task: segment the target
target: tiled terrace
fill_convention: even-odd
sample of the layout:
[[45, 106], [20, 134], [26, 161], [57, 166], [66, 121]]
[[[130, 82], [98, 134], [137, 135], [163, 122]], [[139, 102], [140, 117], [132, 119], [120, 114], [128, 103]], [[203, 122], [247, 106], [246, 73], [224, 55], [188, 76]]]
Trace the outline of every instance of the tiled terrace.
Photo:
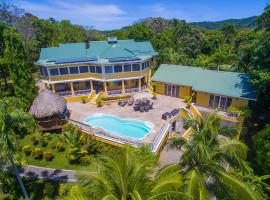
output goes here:
[[70, 118], [80, 122], [84, 122], [84, 119], [88, 116], [96, 113], [113, 114], [118, 116], [122, 118], [131, 118], [140, 120], [145, 121], [149, 121], [155, 125], [154, 130], [143, 140], [146, 142], [151, 142], [154, 138], [165, 122], [165, 121], [161, 119], [162, 114], [166, 112], [170, 112], [175, 109], [185, 106], [184, 100], [178, 98], [161, 95], [157, 95], [157, 100], [151, 100], [154, 104], [152, 109], [148, 112], [144, 112], [134, 111], [132, 106], [127, 105], [123, 107], [119, 106], [117, 103], [113, 103], [110, 105], [105, 105], [102, 107], [98, 107], [95, 105], [87, 103], [88, 104], [83, 104], [79, 102], [68, 102], [68, 109], [71, 110], [71, 114]]

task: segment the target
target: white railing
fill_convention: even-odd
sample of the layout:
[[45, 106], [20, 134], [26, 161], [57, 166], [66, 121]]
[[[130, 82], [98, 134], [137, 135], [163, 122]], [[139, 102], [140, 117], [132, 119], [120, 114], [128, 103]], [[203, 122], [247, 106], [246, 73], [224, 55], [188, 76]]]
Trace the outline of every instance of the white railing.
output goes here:
[[107, 91], [108, 96], [117, 96], [122, 95], [122, 90], [114, 90], [110, 91]]
[[144, 144], [149, 144], [151, 147], [152, 151], [156, 153], [162, 144], [162, 143], [166, 137], [169, 132], [169, 131], [171, 124], [167, 121], [162, 127], [154, 139], [151, 143], [144, 142], [143, 140], [139, 140], [132, 138], [123, 136], [119, 136], [108, 132], [101, 128], [94, 128], [89, 125], [85, 124], [84, 123], [69, 119], [69, 122], [77, 126], [83, 131], [93, 135], [97, 137], [105, 139], [114, 142], [122, 144], [129, 144], [135, 147], [138, 147]]
[[72, 96], [72, 92], [70, 91], [66, 91], [64, 92], [55, 92], [59, 95], [65, 97]]
[[82, 130], [97, 137], [101, 138], [115, 142], [122, 144], [128, 143], [129, 144], [133, 146], [137, 147], [143, 144], [145, 144], [145, 142], [131, 138], [122, 136], [118, 136], [110, 133], [104, 130], [105, 129], [98, 128], [94, 128], [89, 125], [73, 120], [69, 119], [69, 122], [77, 126]]
[[125, 89], [125, 93], [129, 94], [138, 93], [139, 91], [139, 89], [137, 88], [133, 88], [129, 89]]
[[90, 94], [91, 90], [92, 89], [87, 89], [85, 90], [75, 90], [74, 92], [75, 96], [79, 96], [86, 95]]
[[154, 139], [151, 143], [151, 147], [153, 152], [157, 152], [157, 151], [161, 145], [162, 143], [162, 142], [169, 132], [169, 131], [171, 124], [167, 121], [162, 127], [155, 138]]

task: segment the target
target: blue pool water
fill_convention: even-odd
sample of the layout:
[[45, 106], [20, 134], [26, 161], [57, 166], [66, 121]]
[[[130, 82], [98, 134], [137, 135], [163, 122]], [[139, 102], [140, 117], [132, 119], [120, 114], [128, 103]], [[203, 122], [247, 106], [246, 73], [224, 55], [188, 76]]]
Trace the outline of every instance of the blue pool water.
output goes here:
[[123, 119], [118, 117], [114, 115], [104, 114], [97, 114], [89, 116], [85, 119], [84, 123], [93, 127], [100, 128], [104, 129], [111, 133], [122, 136], [125, 136], [138, 139], [142, 139], [152, 130], [153, 126], [150, 124], [139, 120], [129, 119]]

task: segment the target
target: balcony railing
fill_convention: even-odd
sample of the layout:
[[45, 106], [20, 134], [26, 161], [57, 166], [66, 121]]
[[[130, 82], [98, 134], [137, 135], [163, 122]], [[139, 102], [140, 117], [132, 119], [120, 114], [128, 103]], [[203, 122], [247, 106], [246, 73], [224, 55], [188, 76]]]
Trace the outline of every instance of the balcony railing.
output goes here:
[[138, 93], [139, 91], [139, 89], [137, 88], [132, 88], [128, 89], [125, 89], [125, 93], [130, 94]]
[[78, 96], [89, 95], [91, 91], [91, 89], [88, 89], [84, 90], [75, 90], [74, 92], [75, 96]]
[[66, 91], [64, 92], [55, 92], [59, 95], [65, 97], [72, 96], [72, 92], [70, 91]]
[[122, 90], [114, 90], [110, 91], [107, 91], [108, 96], [117, 96], [122, 95]]

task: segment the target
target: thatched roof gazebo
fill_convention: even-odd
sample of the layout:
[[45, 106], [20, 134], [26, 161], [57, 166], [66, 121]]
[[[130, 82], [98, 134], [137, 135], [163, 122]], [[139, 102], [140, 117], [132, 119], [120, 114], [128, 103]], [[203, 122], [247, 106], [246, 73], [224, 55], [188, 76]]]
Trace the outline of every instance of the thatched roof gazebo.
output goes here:
[[39, 92], [39, 94], [35, 99], [30, 109], [29, 113], [37, 120], [39, 127], [39, 131], [44, 131], [56, 129], [60, 129], [65, 122], [66, 122], [68, 113], [67, 106], [64, 98], [55, 93], [50, 90], [46, 89], [44, 89]]

